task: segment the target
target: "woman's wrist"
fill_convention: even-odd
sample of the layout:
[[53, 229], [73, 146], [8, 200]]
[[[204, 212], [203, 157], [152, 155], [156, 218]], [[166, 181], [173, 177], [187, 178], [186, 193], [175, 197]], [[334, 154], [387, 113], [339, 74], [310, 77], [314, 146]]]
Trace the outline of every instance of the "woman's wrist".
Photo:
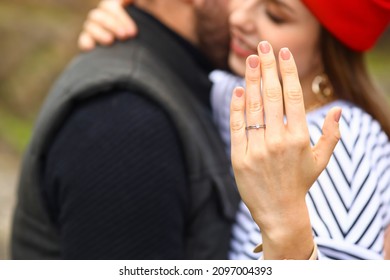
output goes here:
[[284, 201], [283, 203], [273, 204], [269, 203], [266, 207], [262, 207], [262, 209], [249, 209], [251, 213], [252, 217], [263, 233], [271, 233], [275, 231], [278, 234], [283, 234], [283, 231], [289, 232], [295, 228], [300, 229], [307, 227], [308, 225], [311, 230], [310, 220], [305, 198], [306, 197], [296, 198], [292, 199], [288, 202]]
[[290, 236], [275, 236], [271, 237], [263, 235], [263, 247], [264, 259], [298, 259], [305, 260], [309, 259], [313, 252], [315, 246], [314, 245], [313, 237], [311, 232], [295, 231], [297, 232], [292, 232]]
[[[316, 243], [314, 241], [314, 246], [311, 254], [309, 258], [304, 260], [317, 260], [319, 259], [318, 248]], [[255, 253], [259, 253], [263, 251], [263, 245], [262, 243], [255, 247], [256, 248], [252, 251]], [[264, 260], [264, 255], [259, 259]], [[286, 260], [295, 260], [293, 259], [283, 259]]]
[[313, 252], [314, 248], [314, 244], [310, 220], [306, 204], [302, 205], [304, 206], [298, 208], [293, 212], [289, 212], [289, 215], [282, 219], [273, 217], [274, 222], [263, 225], [263, 227], [260, 226], [262, 234], [264, 257], [266, 259], [309, 259]]

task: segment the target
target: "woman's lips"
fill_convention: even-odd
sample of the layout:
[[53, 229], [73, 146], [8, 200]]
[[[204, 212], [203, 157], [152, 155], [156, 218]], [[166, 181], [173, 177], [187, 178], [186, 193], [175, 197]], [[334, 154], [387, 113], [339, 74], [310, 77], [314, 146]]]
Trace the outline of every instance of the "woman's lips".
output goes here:
[[244, 43], [236, 37], [232, 37], [231, 42], [231, 50], [238, 56], [243, 58], [247, 58], [248, 56], [256, 53], [256, 50], [249, 47]]

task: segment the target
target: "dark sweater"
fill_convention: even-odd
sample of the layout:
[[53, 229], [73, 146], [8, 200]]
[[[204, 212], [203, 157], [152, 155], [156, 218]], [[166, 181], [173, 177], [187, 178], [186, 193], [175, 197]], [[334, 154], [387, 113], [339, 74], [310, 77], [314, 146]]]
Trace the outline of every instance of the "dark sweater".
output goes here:
[[[69, 259], [180, 259], [184, 257], [183, 239], [189, 203], [188, 181], [183, 154], [176, 129], [164, 111], [150, 101], [134, 92], [107, 92], [107, 94], [93, 98], [77, 105], [57, 134], [48, 151], [44, 169], [42, 193], [51, 218], [60, 230], [62, 258]], [[204, 104], [205, 110], [209, 110], [209, 92], [211, 84], [206, 78], [210, 68], [201, 54], [186, 41], [160, 24], [162, 30], [170, 34], [173, 40], [177, 40], [199, 64], [203, 80], [196, 79], [193, 73], [183, 71], [179, 61], [174, 61], [174, 54], [165, 59], [177, 66], [179, 76], [198, 93], [197, 97]], [[165, 57], [170, 50], [164, 50], [163, 45], [155, 44], [155, 51]]]

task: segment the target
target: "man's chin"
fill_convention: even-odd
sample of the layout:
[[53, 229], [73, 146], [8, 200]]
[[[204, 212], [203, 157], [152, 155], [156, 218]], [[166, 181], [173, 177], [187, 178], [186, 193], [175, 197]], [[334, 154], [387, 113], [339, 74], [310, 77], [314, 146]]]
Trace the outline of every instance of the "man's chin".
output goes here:
[[207, 0], [205, 6], [198, 10], [197, 9], [196, 30], [199, 40], [199, 46], [201, 50], [213, 64], [215, 68], [227, 69], [228, 63], [227, 64], [228, 58], [230, 39], [227, 4], [226, 0]]

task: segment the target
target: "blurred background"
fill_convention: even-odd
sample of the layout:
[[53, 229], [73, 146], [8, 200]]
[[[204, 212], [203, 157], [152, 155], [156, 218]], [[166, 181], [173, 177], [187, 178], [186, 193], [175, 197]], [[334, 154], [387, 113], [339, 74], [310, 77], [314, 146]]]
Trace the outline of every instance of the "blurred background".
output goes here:
[[8, 258], [8, 242], [10, 227], [10, 221], [15, 195], [15, 188], [21, 155], [28, 142], [35, 117], [52, 82], [77, 51], [77, 36], [80, 31], [88, 10], [97, 5], [98, 0], [0, 0], [0, 138], [0, 259]]
[[[36, 115], [53, 81], [77, 51], [77, 37], [88, 10], [97, 5], [98, 0], [0, 0], [0, 143], [0, 259], [8, 259], [8, 244], [12, 211], [15, 201], [15, 189], [21, 156], [28, 142]], [[372, 75], [378, 86], [386, 93], [390, 101], [390, 28], [373, 51], [369, 53], [367, 59]]]

